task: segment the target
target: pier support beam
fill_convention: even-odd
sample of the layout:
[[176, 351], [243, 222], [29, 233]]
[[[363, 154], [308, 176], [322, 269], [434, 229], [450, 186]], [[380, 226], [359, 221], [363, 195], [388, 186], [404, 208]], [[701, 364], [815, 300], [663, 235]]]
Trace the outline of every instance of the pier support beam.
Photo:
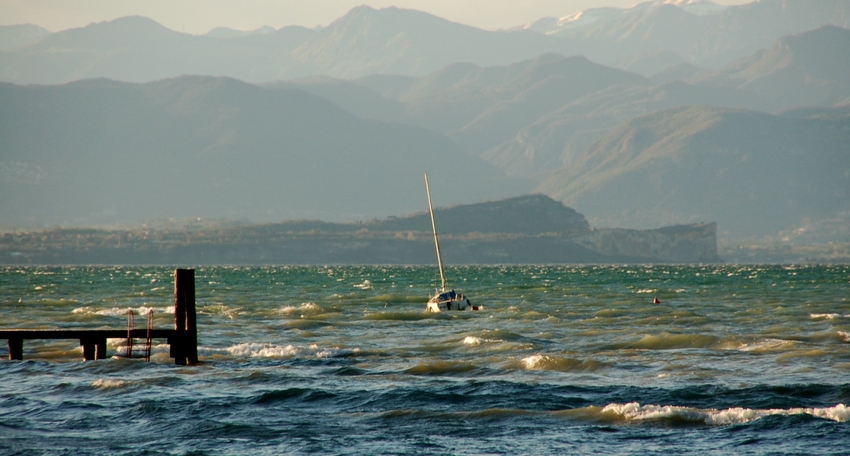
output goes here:
[[80, 339], [80, 344], [83, 348], [83, 357], [85, 361], [105, 359], [107, 358], [107, 339], [102, 337], [96, 338], [86, 338]]
[[23, 339], [17, 338], [8, 338], [9, 356], [9, 360], [23, 360]]
[[182, 365], [194, 365], [198, 364], [197, 343], [197, 330], [194, 275], [194, 269], [175, 269], [175, 329], [177, 333], [174, 340], [170, 341], [171, 355], [175, 360], [175, 364]]
[[96, 339], [95, 348], [95, 359], [107, 359], [107, 338], [102, 338], [97, 340]]
[[84, 361], [89, 361], [95, 359], [95, 344], [93, 340], [89, 339], [81, 339], [80, 344], [83, 348], [83, 355]]

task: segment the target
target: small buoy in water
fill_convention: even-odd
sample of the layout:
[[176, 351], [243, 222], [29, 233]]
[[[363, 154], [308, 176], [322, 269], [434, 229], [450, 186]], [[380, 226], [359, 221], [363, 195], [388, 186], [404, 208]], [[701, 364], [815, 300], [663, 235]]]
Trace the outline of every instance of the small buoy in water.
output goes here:
[[654, 304], [659, 304], [661, 303], [659, 299], [656, 296], [653, 301]]

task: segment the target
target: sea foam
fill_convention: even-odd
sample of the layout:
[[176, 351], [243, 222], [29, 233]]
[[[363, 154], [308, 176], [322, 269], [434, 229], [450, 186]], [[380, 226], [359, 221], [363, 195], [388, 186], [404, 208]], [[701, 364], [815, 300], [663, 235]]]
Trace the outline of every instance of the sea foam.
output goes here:
[[822, 313], [820, 314], [810, 314], [810, 318], [816, 320], [830, 320], [834, 319], [841, 318], [841, 315], [837, 313]]
[[602, 409], [600, 413], [617, 415], [628, 421], [657, 420], [670, 419], [704, 423], [710, 425], [727, 425], [747, 423], [764, 417], [777, 415], [786, 416], [806, 414], [819, 418], [832, 420], [838, 422], [847, 422], [850, 417], [850, 410], [843, 404], [838, 404], [834, 407], [822, 408], [759, 409], [753, 409], [737, 407], [720, 410], [712, 409], [700, 409], [677, 406], [644, 405], [635, 402], [623, 404], [609, 404]]
[[254, 343], [242, 343], [227, 348], [221, 351], [232, 356], [238, 357], [257, 358], [279, 358], [304, 356], [302, 357], [333, 358], [344, 357], [359, 353], [360, 349], [344, 349], [336, 347], [327, 347], [323, 348], [314, 344], [307, 347], [300, 347], [292, 344], [284, 346], [272, 344]]
[[155, 314], [162, 313], [174, 313], [174, 309], [170, 306], [166, 307], [159, 307], [141, 306], [137, 308], [127, 307], [121, 308], [115, 307], [107, 309], [97, 309], [89, 306], [72, 309], [74, 314], [110, 316], [119, 317], [127, 317], [128, 313], [132, 310], [136, 316], [147, 316], [149, 312], [153, 311]]
[[464, 346], [465, 345], [481, 345], [482, 343], [482, 339], [478, 337], [472, 336], [466, 336], [463, 341]]
[[98, 379], [92, 382], [92, 387], [101, 389], [118, 388], [122, 387], [128, 384], [128, 382], [123, 380], [105, 379]]
[[535, 354], [521, 359], [520, 364], [524, 370], [539, 370], [565, 372], [584, 371], [594, 371], [605, 366], [604, 364], [593, 360], [583, 361], [578, 359], [538, 354]]
[[286, 306], [280, 309], [278, 312], [285, 315], [295, 313], [308, 313], [312, 314], [319, 313], [323, 310], [319, 305], [311, 302], [307, 302], [300, 304], [300, 306]]

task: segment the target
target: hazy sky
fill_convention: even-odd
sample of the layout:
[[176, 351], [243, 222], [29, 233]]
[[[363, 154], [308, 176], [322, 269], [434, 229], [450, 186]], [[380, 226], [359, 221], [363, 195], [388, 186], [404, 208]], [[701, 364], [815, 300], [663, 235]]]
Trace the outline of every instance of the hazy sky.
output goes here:
[[[640, 2], [635, 0], [235, 0], [0, 0], [0, 25], [32, 23], [54, 32], [129, 15], [148, 16], [170, 29], [195, 34], [202, 34], [217, 26], [225, 26], [240, 30], [251, 30], [267, 25], [277, 28], [288, 25], [301, 25], [309, 27], [328, 24], [356, 6], [366, 4], [376, 8], [393, 6], [424, 11], [453, 21], [491, 30], [512, 27], [547, 16], [562, 17], [588, 8], [604, 6], [629, 7]], [[722, 4], [743, 4], [752, 0], [714, 0]]]

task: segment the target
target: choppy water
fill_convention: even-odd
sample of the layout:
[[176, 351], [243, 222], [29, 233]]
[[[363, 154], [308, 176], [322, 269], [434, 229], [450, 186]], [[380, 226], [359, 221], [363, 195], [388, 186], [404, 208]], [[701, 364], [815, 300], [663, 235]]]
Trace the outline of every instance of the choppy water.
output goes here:
[[[435, 279], [434, 267], [336, 267], [196, 268], [200, 366], [174, 366], [162, 341], [155, 341], [152, 363], [122, 358], [124, 340], [109, 340], [110, 359], [82, 363], [82, 351], [75, 341], [24, 341], [24, 361], [0, 360], [0, 454], [464, 454], [632, 453], [755, 454], [775, 453], [848, 454], [850, 434], [850, 265], [838, 266], [553, 266], [467, 267], [448, 270], [449, 279], [485, 310], [438, 314], [423, 313]], [[166, 268], [114, 267], [24, 268], [0, 268], [0, 328], [47, 327], [125, 328], [128, 308], [140, 315], [153, 308], [157, 328], [173, 328], [173, 270]]]

